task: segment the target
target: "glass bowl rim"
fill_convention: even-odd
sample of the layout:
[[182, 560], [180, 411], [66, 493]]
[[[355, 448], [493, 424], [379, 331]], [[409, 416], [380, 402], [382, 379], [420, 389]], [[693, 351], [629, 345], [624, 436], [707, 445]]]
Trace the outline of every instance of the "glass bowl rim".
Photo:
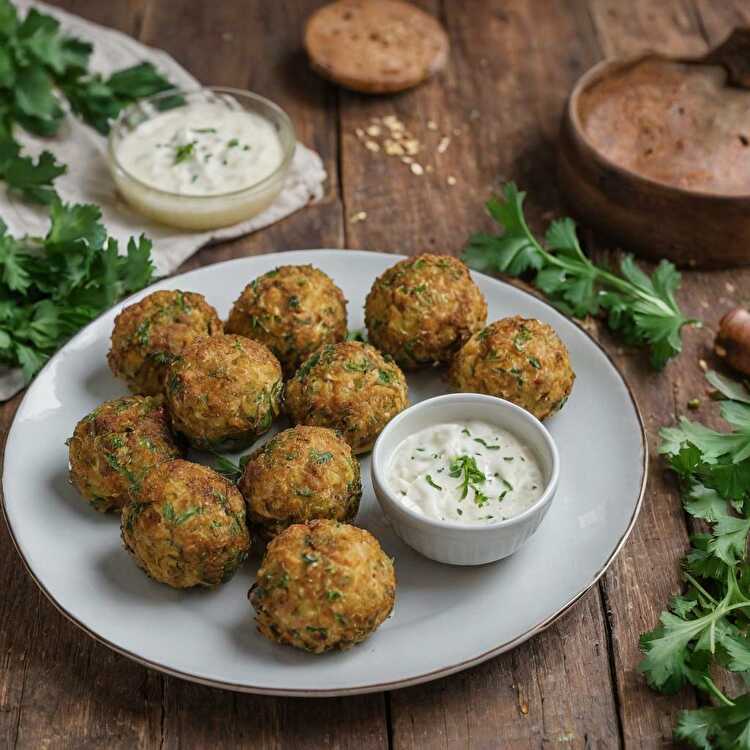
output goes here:
[[[108, 140], [108, 155], [111, 164], [129, 180], [147, 191], [172, 199], [203, 201], [234, 197], [261, 190], [287, 171], [296, 150], [296, 136], [293, 124], [287, 113], [273, 101], [249, 90], [220, 86], [198, 86], [191, 88], [171, 88], [154, 95], [140, 99], [124, 108], [111, 125]], [[145, 105], [174, 96], [186, 96], [203, 93], [207, 92], [230, 95], [241, 101], [243, 99], [262, 104], [274, 112], [280, 124], [280, 137], [284, 151], [281, 163], [269, 174], [259, 181], [238, 189], [221, 193], [203, 194], [178, 193], [162, 189], [147, 183], [132, 174], [119, 160], [114, 145], [115, 134], [118, 128], [122, 128], [126, 119]], [[285, 130], [290, 142], [284, 147], [283, 139], [281, 135]]]

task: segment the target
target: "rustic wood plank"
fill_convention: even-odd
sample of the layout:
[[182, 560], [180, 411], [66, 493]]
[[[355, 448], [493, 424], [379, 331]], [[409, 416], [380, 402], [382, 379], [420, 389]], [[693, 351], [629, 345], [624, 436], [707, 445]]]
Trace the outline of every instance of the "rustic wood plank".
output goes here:
[[388, 747], [387, 725], [383, 719], [385, 708], [383, 694], [328, 699], [279, 698], [232, 693], [174, 680], [169, 683], [165, 705], [166, 717], [163, 750], [175, 748], [246, 747], [303, 750], [357, 750], [384, 749]]
[[[553, 180], [557, 126], [564, 99], [574, 80], [599, 56], [586, 8], [575, 2], [504, 2], [485, 2], [481, 12], [467, 12], [462, 2], [443, 2], [442, 14], [451, 34], [452, 58], [448, 69], [432, 82], [396, 98], [378, 99], [341, 92], [342, 189], [347, 222], [347, 246], [412, 253], [428, 250], [459, 253], [471, 231], [489, 226], [482, 207], [494, 187], [507, 178], [514, 178], [532, 191], [531, 212], [535, 218], [557, 206]], [[390, 694], [394, 748], [523, 747], [566, 744], [575, 747], [617, 747], [620, 739], [608, 663], [606, 627], [598, 591], [594, 590], [567, 617], [527, 644], [462, 675]], [[418, 176], [396, 158], [368, 150], [356, 129], [367, 131], [373, 119], [395, 114], [425, 147], [415, 158], [426, 172]], [[452, 139], [443, 154], [437, 149], [445, 137]], [[437, 13], [437, 3], [421, 2], [422, 7]], [[366, 221], [352, 221], [361, 210], [367, 213]], [[382, 145], [383, 133], [371, 137]], [[448, 185], [448, 176], [456, 177], [456, 185]]]
[[[704, 321], [703, 328], [693, 331], [689, 338], [679, 367], [673, 375], [672, 382], [677, 415], [702, 422], [716, 429], [728, 430], [729, 426], [719, 417], [718, 405], [707, 396], [712, 387], [706, 382], [704, 367], [724, 371], [727, 375], [742, 378], [724, 365], [713, 352], [713, 344], [721, 316], [733, 307], [748, 304], [747, 291], [750, 287], [750, 269], [733, 269], [709, 274], [688, 274], [685, 280], [684, 291], [685, 308], [688, 314]], [[737, 695], [748, 690], [739, 675], [734, 675], [724, 670], [716, 670], [716, 681], [720, 688], [730, 695]], [[705, 525], [690, 518], [689, 525], [691, 532], [705, 531]], [[687, 403], [696, 398], [701, 401], [698, 410], [688, 409]], [[701, 702], [709, 702], [705, 696], [698, 696]]]
[[[82, 748], [106, 745], [110, 747], [159, 746], [161, 677], [95, 643], [56, 612], [38, 590], [25, 570], [3, 526], [0, 552], [5, 594], [0, 604], [0, 653], [4, 654], [0, 683], [0, 735], [8, 740], [7, 746], [35, 748], [68, 745]], [[145, 7], [145, 0], [135, 0], [110, 7], [92, 0], [66, 0], [57, 4], [70, 11], [130, 33], [137, 32]], [[2, 407], [2, 425], [7, 428], [20, 400], [20, 396]], [[16, 725], [12, 732], [5, 730], [14, 715]]]
[[71, 13], [78, 15], [96, 23], [117, 29], [123, 32], [136, 37], [139, 35], [149, 0], [123, 0], [113, 3], [104, 3], [93, 0], [49, 0], [50, 5], [55, 5]]
[[[659, 375], [648, 371], [642, 355], [631, 357], [604, 337], [604, 343], [637, 395], [647, 427], [651, 470], [643, 510], [629, 542], [602, 580], [602, 589], [607, 605], [613, 650], [612, 654], [625, 747], [655, 746], [670, 742], [677, 710], [696, 706], [696, 695], [689, 689], [674, 697], [661, 696], [648, 688], [637, 667], [642, 657], [638, 645], [639, 634], [656, 626], [660, 612], [681, 586], [679, 563], [688, 546], [688, 528], [674, 480], [666, 471], [658, 454], [658, 428], [673, 422], [678, 409], [673, 384], [690, 365], [690, 356], [684, 355]], [[701, 54], [706, 48], [697, 13], [690, 0], [671, 0], [662, 3], [634, 2], [625, 7], [609, 0], [590, 0], [589, 7], [602, 49], [610, 56], [631, 55], [649, 48], [677, 54]], [[695, 275], [686, 272], [680, 302], [687, 306], [692, 300], [691, 280]], [[690, 330], [685, 333], [686, 349], [691, 351], [698, 332]]]
[[740, 0], [735, 0], [731, 2], [713, 2], [709, 0], [695, 0], [697, 10], [702, 32], [709, 44], [713, 46], [720, 42], [737, 26], [750, 24], [750, 6]]
[[[594, 589], [560, 621], [530, 642], [509, 653], [465, 672], [429, 684], [391, 693], [394, 747], [398, 750], [420, 750], [424, 748], [534, 748], [552, 746], [597, 748], [612, 748], [619, 745], [617, 719], [610, 688], [606, 679], [607, 644], [598, 589]], [[598, 640], [586, 641], [579, 637], [581, 633], [597, 634]]]
[[706, 45], [698, 20], [698, 15], [692, 0], [668, 0], [656, 3], [645, 0], [639, 0], [625, 4], [612, 0], [589, 0], [590, 13], [605, 57], [620, 57], [634, 55], [647, 50], [663, 51], [675, 55], [699, 55], [705, 51]]
[[[302, 22], [318, 3], [301, 0], [273, 3], [195, 3], [190, 0], [162, 0], [152, 5], [143, 25], [142, 40], [167, 50], [203, 82], [252, 89], [277, 101], [292, 117], [300, 139], [322, 155], [329, 177], [323, 201], [260, 233], [203, 250], [183, 265], [183, 270], [247, 254], [299, 248], [343, 246], [343, 228], [337, 176], [337, 136], [334, 118], [336, 110], [335, 91], [310, 73], [299, 51]], [[258, 747], [345, 748], [356, 746], [364, 750], [387, 747], [387, 728], [382, 694], [334, 700], [302, 700], [233, 694], [167, 678], [165, 685], [164, 747], [227, 745], [234, 746], [249, 742]]]
[[187, 261], [180, 271], [232, 258], [265, 252], [318, 247], [342, 247], [344, 238], [337, 172], [336, 90], [308, 70], [300, 44], [304, 20], [320, 2], [316, 0], [286, 0], [270, 3], [251, 3], [231, 2], [197, 3], [188, 0], [162, 1], [152, 3], [143, 23], [142, 40], [170, 53], [204, 84], [247, 88], [272, 99], [285, 109], [294, 123], [299, 140], [317, 151], [322, 157], [328, 176], [323, 200], [262, 231], [237, 240], [204, 249]]

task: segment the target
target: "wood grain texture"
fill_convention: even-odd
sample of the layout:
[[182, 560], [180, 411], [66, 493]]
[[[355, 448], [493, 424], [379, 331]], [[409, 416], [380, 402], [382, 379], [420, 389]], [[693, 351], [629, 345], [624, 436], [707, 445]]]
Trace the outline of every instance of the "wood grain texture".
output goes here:
[[[658, 376], [645, 368], [643, 355], [625, 351], [603, 331], [599, 336], [638, 396], [648, 429], [652, 471], [642, 515], [628, 544], [600, 584], [547, 631], [517, 649], [459, 675], [392, 693], [337, 699], [302, 700], [234, 694], [179, 681], [145, 669], [99, 646], [61, 617], [39, 593], [22, 566], [4, 527], [0, 532], [0, 566], [5, 589], [0, 601], [0, 747], [160, 747], [357, 748], [572, 748], [661, 747], [669, 744], [676, 710], [697, 704], [692, 690], [668, 699], [650, 691], [637, 671], [639, 633], [654, 626], [659, 612], [680, 586], [678, 563], [687, 546], [687, 525], [674, 484], [656, 456], [658, 428], [673, 421], [704, 388], [699, 359], [710, 359], [712, 329], [726, 305], [750, 302], [750, 271], [724, 274], [685, 273], [681, 300], [689, 311], [706, 319], [708, 328], [687, 332], [685, 354]], [[55, 0], [61, 7], [128, 32], [171, 53], [204, 83], [248, 87], [277, 100], [293, 117], [301, 139], [322, 154], [329, 176], [323, 201], [262, 232], [200, 251], [183, 268], [266, 251], [322, 246], [355, 247], [413, 253], [430, 249], [458, 254], [471, 232], [492, 227], [481, 206], [493, 189], [511, 177], [528, 190], [531, 225], [537, 230], [562, 208], [554, 180], [556, 131], [565, 97], [576, 78], [602, 56], [629, 54], [650, 47], [693, 55], [722, 38], [734, 23], [750, 21], [750, 12], [741, 0], [634, 0], [420, 0], [417, 4], [440, 17], [451, 35], [452, 55], [448, 69], [424, 86], [395, 98], [372, 98], [341, 91], [310, 74], [298, 43], [306, 15], [324, 0], [111, 0]], [[424, 145], [416, 159], [426, 170], [418, 176], [397, 159], [368, 151], [355, 131], [388, 114], [397, 115]], [[20, 398], [0, 408], [0, 438], [3, 442]], [[588, 247], [601, 259], [608, 254], [584, 231]], [[697, 415], [709, 418], [714, 408], [704, 402]], [[367, 213], [365, 221], [350, 221], [361, 210]], [[437, 147], [446, 136], [450, 141], [441, 154]]]
[[[23, 567], [3, 524], [0, 558], [4, 575], [4, 595], [0, 601], [0, 650], [4, 665], [0, 679], [0, 722], [9, 724], [15, 716], [15, 727], [12, 732], [3, 726], [1, 737], [13, 738], [7, 747], [36, 748], [75, 746], [80, 748], [101, 747], [123, 748], [158, 744], [160, 713], [161, 677], [97, 644], [57, 613], [37, 589]], [[135, 35], [145, 11], [145, 2], [137, 0], [121, 4], [107, 12], [105, 7], [94, 0], [72, 0], [61, 7]], [[21, 399], [17, 397], [2, 408], [2, 425], [7, 426]]]
[[[684, 354], [680, 361], [680, 366], [672, 380], [676, 415], [700, 421], [716, 429], [728, 430], [729, 426], [719, 417], [719, 405], [710, 399], [709, 393], [712, 389], [705, 378], [704, 367], [719, 370], [730, 376], [736, 377], [713, 352], [713, 343], [721, 316], [727, 311], [738, 305], [747, 306], [750, 301], [750, 269], [734, 270], [710, 274], [690, 274], [685, 278], [683, 291], [684, 305], [687, 314], [703, 320], [703, 328], [692, 331], [686, 342]], [[717, 685], [730, 696], [747, 691], [740, 676], [722, 670], [717, 673]], [[689, 517], [688, 522], [691, 533], [705, 530], [705, 526]], [[701, 404], [697, 410], [689, 409], [687, 403], [698, 398]], [[705, 701], [705, 697], [699, 696], [699, 700]]]
[[[465, 244], [469, 229], [487, 225], [482, 206], [498, 183], [512, 177], [535, 196], [530, 210], [535, 219], [558, 206], [549, 174], [554, 174], [556, 130], [565, 97], [574, 80], [599, 57], [589, 17], [579, 2], [504, 2], [483, 2], [483, 14], [466, 13], [464, 3], [422, 4], [428, 10], [441, 13], [450, 33], [454, 54], [446, 70], [433, 81], [395, 99], [374, 99], [341, 92], [341, 169], [348, 246], [412, 253], [428, 250], [459, 253]], [[566, 743], [573, 747], [615, 747], [620, 739], [609, 671], [606, 628], [598, 593], [593, 590], [577, 610], [538, 638], [461, 676], [391, 694], [394, 748], [529, 747]], [[424, 148], [415, 158], [426, 172], [417, 176], [397, 158], [368, 150], [357, 132], [388, 115], [397, 116]], [[451, 142], [442, 155], [436, 148], [446, 136]], [[361, 210], [368, 214], [365, 221], [350, 221]], [[456, 186], [447, 185], [447, 176], [456, 176]], [[434, 120], [438, 130], [431, 130], [427, 121]], [[371, 139], [383, 143], [382, 135]]]
[[181, 267], [178, 272], [220, 261], [260, 253], [319, 247], [343, 247], [344, 239], [338, 180], [338, 146], [336, 89], [320, 79], [309, 70], [300, 45], [302, 30], [306, 17], [322, 3], [318, 0], [275, 0], [271, 2], [195, 2], [191, 0], [153, 0], [145, 17], [141, 37], [142, 41], [166, 50], [203, 83], [249, 89], [271, 98], [286, 110], [294, 123], [298, 139], [321, 154], [328, 176], [323, 200], [258, 233], [201, 250]]
[[[41, 602], [41, 594], [32, 582], [23, 566], [10, 538], [6, 524], [2, 521], [0, 531], [0, 569], [3, 575], [3, 593], [0, 597], [0, 747], [13, 747], [16, 741], [28, 660], [29, 634], [36, 622]], [[0, 449], [4, 452], [5, 441], [14, 415], [21, 399], [20, 395], [3, 405], [0, 411]], [[4, 460], [0, 459], [0, 469], [4, 464]]]
[[588, 4], [593, 22], [596, 28], [605, 58], [635, 55], [646, 50], [664, 51], [674, 55], [699, 55], [706, 51], [706, 43], [701, 31], [695, 6], [691, 0], [660, 0], [656, 3], [649, 0], [634, 0], [626, 4], [613, 0], [591, 0]]
[[466, 748], [497, 748], [580, 747], [609, 749], [619, 745], [617, 717], [606, 665], [607, 642], [599, 593], [596, 587], [567, 615], [539, 636], [511, 652], [465, 672], [424, 685], [393, 692], [391, 696], [393, 747], [399, 750]]
[[[694, 365], [687, 356], [671, 363], [660, 375], [649, 371], [642, 356], [630, 356], [604, 338], [604, 343], [637, 395], [647, 429], [651, 470], [643, 508], [631, 538], [602, 581], [612, 640], [612, 653], [623, 734], [626, 747], [654, 747], [669, 743], [677, 710], [695, 705], [695, 694], [689, 690], [676, 697], [659, 696], [648, 688], [637, 667], [642, 658], [638, 644], [639, 634], [654, 627], [669, 598], [681, 589], [679, 562], [688, 547], [688, 529], [674, 481], [666, 472], [658, 454], [658, 428], [674, 421], [676, 410], [674, 383], [684, 369]], [[601, 47], [608, 56], [634, 54], [648, 48], [663, 49], [686, 54], [700, 54], [707, 48], [693, 4], [679, 0], [668, 0], [657, 5], [646, 0], [623, 6], [613, 2], [596, 0], [588, 3]], [[685, 337], [689, 345], [696, 331], [687, 331]], [[679, 299], [683, 303], [691, 298], [684, 290]], [[684, 285], [689, 286], [691, 274], [686, 273]]]

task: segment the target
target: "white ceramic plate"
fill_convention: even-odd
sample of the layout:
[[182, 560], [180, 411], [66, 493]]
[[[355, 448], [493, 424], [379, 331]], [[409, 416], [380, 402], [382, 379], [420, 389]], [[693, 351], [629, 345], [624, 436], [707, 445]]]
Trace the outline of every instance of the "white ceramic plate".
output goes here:
[[[68, 483], [66, 441], [77, 421], [104, 400], [124, 394], [126, 388], [109, 373], [105, 358], [114, 319], [122, 304], [103, 315], [72, 339], [48, 364], [31, 385], [19, 409], [7, 441], [3, 482], [6, 517], [20, 554], [40, 588], [64, 614], [93, 637], [121, 653], [154, 668], [198, 682], [249, 692], [320, 696], [367, 692], [406, 686], [459, 671], [516, 646], [550, 623], [597, 581], [624, 542], [637, 516], [645, 480], [647, 455], [641, 418], [625, 382], [599, 346], [583, 331], [545, 303], [509, 285], [479, 274], [474, 276], [488, 300], [490, 321], [517, 313], [551, 323], [569, 348], [578, 381], [564, 410], [547, 422], [561, 454], [561, 478], [557, 496], [536, 535], [515, 555], [498, 563], [472, 568], [451, 567], [424, 559], [394, 536], [377, 505], [369, 479], [369, 456], [363, 460], [364, 498], [356, 522], [372, 532], [396, 562], [398, 585], [395, 613], [367, 642], [349, 651], [316, 656], [272, 644], [256, 633], [246, 595], [258, 562], [252, 558], [231, 582], [214, 590], [178, 592], [148, 579], [121, 548], [118, 518], [92, 512]], [[349, 299], [350, 328], [363, 327], [363, 302], [374, 278], [397, 260], [398, 256], [357, 251], [323, 250], [266, 255], [214, 265], [166, 280], [126, 301], [130, 303], [155, 289], [176, 288], [203, 293], [223, 317], [248, 281], [281, 264], [312, 263], [330, 275]], [[450, 390], [438, 372], [409, 377], [411, 402]]]

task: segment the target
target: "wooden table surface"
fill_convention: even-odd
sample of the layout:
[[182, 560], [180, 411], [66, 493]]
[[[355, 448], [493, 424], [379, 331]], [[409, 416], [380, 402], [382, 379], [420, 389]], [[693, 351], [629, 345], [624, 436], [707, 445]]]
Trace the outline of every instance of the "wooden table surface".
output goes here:
[[[685, 274], [680, 299], [685, 309], [706, 321], [705, 329], [686, 331], [684, 354], [659, 375], [647, 370], [643, 354], [625, 351], [590, 323], [635, 390], [647, 425], [653, 467], [643, 509], [628, 543], [601, 580], [571, 611], [540, 635], [511, 652], [458, 675], [395, 692], [336, 699], [286, 699], [237, 694], [191, 684], [150, 671], [94, 642], [56, 612], [31, 581], [11, 544], [4, 524], [0, 525], [0, 743], [1, 747], [150, 748], [245, 746], [256, 748], [413, 748], [659, 747], [669, 745], [676, 711], [698, 704], [692, 690], [667, 698], [651, 692], [637, 672], [639, 633], [652, 627], [669, 596], [680, 588], [678, 562], [685, 550], [690, 529], [673, 483], [656, 456], [657, 430], [685, 411], [688, 399], [705, 394], [699, 359], [711, 360], [711, 339], [722, 310], [750, 300], [750, 270]], [[565, 96], [579, 76], [602, 57], [632, 53], [647, 46], [674, 53], [700, 53], [723, 37], [734, 24], [750, 22], [748, 0], [423, 0], [419, 4], [440, 17], [451, 34], [451, 62], [441, 76], [411, 92], [390, 98], [367, 98], [336, 89], [309, 72], [299, 45], [304, 18], [321, 2], [308, 0], [57, 0], [60, 6], [168, 51], [202, 82], [248, 88], [277, 100], [292, 116], [301, 140], [321, 153], [329, 175], [324, 199], [271, 228], [242, 239], [202, 250], [183, 266], [187, 269], [254, 253], [315, 247], [366, 248], [411, 253], [426, 251], [460, 252], [470, 232], [491, 228], [482, 205], [493, 189], [510, 177], [529, 191], [528, 206], [536, 228], [562, 209], [555, 181], [555, 140]], [[418, 177], [397, 160], [365, 150], [354, 132], [375, 116], [398, 115], [428, 147], [421, 161], [434, 170]], [[3, 436], [21, 399], [19, 395], [0, 410]], [[584, 231], [590, 250], [600, 256], [609, 248]], [[452, 137], [442, 155], [436, 147], [444, 133]], [[714, 410], [708, 405], [697, 414], [704, 419]], [[365, 221], [350, 220], [362, 210], [368, 215]], [[427, 120], [438, 122], [438, 132], [427, 129]]]

